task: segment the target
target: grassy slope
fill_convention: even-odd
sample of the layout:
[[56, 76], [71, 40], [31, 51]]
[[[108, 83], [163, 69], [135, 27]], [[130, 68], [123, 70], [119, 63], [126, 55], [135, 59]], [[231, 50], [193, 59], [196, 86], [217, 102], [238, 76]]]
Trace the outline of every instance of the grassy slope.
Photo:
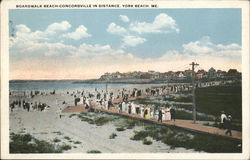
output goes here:
[[221, 111], [224, 110], [227, 115], [231, 114], [234, 120], [241, 121], [242, 117], [242, 98], [241, 87], [237, 86], [216, 86], [214, 87], [202, 88], [198, 88], [196, 91], [196, 95], [197, 109], [198, 111], [217, 116], [219, 116]]

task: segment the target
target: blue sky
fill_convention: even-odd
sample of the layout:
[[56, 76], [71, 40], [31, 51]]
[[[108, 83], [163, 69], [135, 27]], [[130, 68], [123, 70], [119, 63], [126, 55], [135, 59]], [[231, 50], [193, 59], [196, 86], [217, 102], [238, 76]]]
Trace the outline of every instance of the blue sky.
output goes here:
[[[151, 63], [150, 60], [155, 62], [160, 61], [165, 57], [167, 59], [179, 59], [176, 57], [188, 58], [184, 56], [187, 56], [199, 61], [199, 57], [209, 56], [217, 59], [219, 64], [219, 59], [226, 56], [227, 61], [222, 64], [229, 64], [225, 69], [232, 67], [240, 69], [240, 59], [241, 55], [237, 54], [241, 49], [241, 9], [136, 9], [108, 9], [104, 10], [100, 9], [96, 10], [31, 10], [27, 9], [25, 10], [10, 10], [9, 15], [9, 19], [13, 22], [13, 26], [16, 31], [16, 36], [12, 38], [13, 43], [10, 48], [11, 61], [16, 62], [24, 58], [28, 59], [37, 58], [46, 61], [48, 54], [50, 60], [54, 59], [52, 63], [59, 59], [65, 59], [60, 61], [62, 63], [67, 63], [70, 68], [68, 55], [72, 53], [79, 56], [88, 62], [92, 62], [87, 58], [98, 56], [96, 53], [113, 52], [112, 56], [120, 55], [129, 57], [141, 64]], [[13, 77], [18, 78], [18, 72], [23, 72], [19, 68], [28, 69], [23, 67], [23, 63], [15, 63], [12, 67]], [[45, 30], [52, 24], [66, 27], [53, 30], [53, 34], [43, 37], [49, 33]], [[21, 53], [22, 47], [26, 48], [32, 44], [40, 49], [33, 48]], [[54, 51], [59, 48], [54, 45], [63, 45], [64, 50]], [[157, 66], [153, 66], [145, 69], [153, 69], [164, 70]], [[99, 74], [88, 76], [91, 77], [97, 77], [104, 71], [95, 71]], [[46, 70], [35, 67], [37, 72], [43, 71], [44, 75]], [[33, 34], [37, 36], [36, 31], [40, 31], [38, 39], [31, 36]], [[125, 63], [122, 69], [118, 65], [117, 70], [122, 70], [126, 71]], [[81, 45], [88, 54], [80, 52], [81, 46]], [[97, 61], [93, 61], [93, 65], [102, 62]], [[209, 67], [206, 62], [204, 68]], [[66, 77], [62, 73], [59, 77]], [[111, 66], [105, 69], [110, 71]], [[32, 52], [29, 56], [26, 52]], [[76, 35], [80, 32], [82, 36]], [[50, 73], [45, 77], [49, 78]], [[73, 78], [78, 78], [76, 74]], [[106, 51], [102, 52], [103, 47]], [[85, 67], [81, 66], [79, 70]], [[133, 69], [129, 67], [128, 71]], [[127, 65], [132, 66], [128, 62]], [[55, 68], [60, 67], [54, 65]], [[104, 56], [109, 58], [109, 55]], [[27, 78], [32, 78], [27, 75]], [[84, 75], [79, 76], [79, 79]], [[75, 31], [79, 28], [78, 32]]]

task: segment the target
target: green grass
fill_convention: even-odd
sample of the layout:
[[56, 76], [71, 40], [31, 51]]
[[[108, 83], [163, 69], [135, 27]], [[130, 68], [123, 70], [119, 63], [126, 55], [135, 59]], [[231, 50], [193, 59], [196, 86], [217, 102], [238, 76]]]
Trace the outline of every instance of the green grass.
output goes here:
[[192, 132], [181, 129], [178, 129], [172, 126], [173, 127], [167, 127], [152, 125], [146, 125], [145, 130], [139, 131], [135, 131], [133, 136], [129, 139], [134, 140], [140, 140], [144, 141], [148, 137], [152, 137], [154, 140], [163, 142], [164, 143], [171, 146], [171, 148], [179, 147], [183, 147], [187, 149], [193, 149], [197, 151], [203, 151], [211, 153], [240, 153], [242, 150], [241, 146], [241, 142], [234, 140], [222, 137], [220, 137], [212, 135], [197, 133]]
[[80, 120], [81, 118], [81, 121], [84, 121], [89, 123], [90, 124], [96, 124], [97, 126], [101, 126], [109, 122], [110, 121], [112, 121], [118, 118], [118, 116], [110, 116], [112, 115], [106, 116], [100, 116], [97, 114], [90, 114], [83, 112], [81, 112], [81, 113], [77, 115]]
[[233, 119], [233, 121], [236, 121], [241, 122], [242, 120], [242, 90], [240, 86], [213, 86], [215, 87], [200, 88], [196, 89], [196, 97], [197, 111], [209, 114], [216, 116], [220, 116], [222, 109], [228, 116], [228, 114], [232, 115]]
[[[193, 120], [193, 115], [194, 114], [183, 111], [176, 110], [176, 114], [174, 115], [176, 115], [176, 119]], [[197, 115], [196, 118], [197, 120], [206, 121], [214, 121], [214, 118], [212, 117], [207, 116], [203, 116]]]
[[[166, 106], [170, 106], [170, 103], [167, 102], [163, 104], [153, 101], [151, 100], [153, 99], [145, 98], [141, 98], [133, 100], [135, 103], [147, 105], [152, 105], [156, 107], [162, 105]], [[158, 99], [159, 101], [159, 98]]]
[[125, 124], [124, 125], [125, 128], [130, 129], [134, 128], [139, 122], [138, 120], [128, 119], [124, 119]]
[[94, 119], [94, 123], [98, 126], [101, 126], [109, 122], [110, 121], [112, 121], [118, 118], [117, 116], [113, 116], [109, 115], [110, 116], [104, 116], [98, 117]]
[[192, 102], [192, 96], [188, 95], [189, 96], [185, 96], [171, 97], [164, 97], [163, 99], [164, 101], [168, 101], [183, 102]]
[[176, 106], [179, 108], [182, 108], [190, 111], [194, 110], [193, 109], [192, 103], [191, 105], [189, 104], [177, 104]]
[[90, 123], [88, 124], [94, 124], [94, 119], [84, 115], [80, 114], [79, 113], [78, 118], [80, 118], [82, 122], [83, 121]]

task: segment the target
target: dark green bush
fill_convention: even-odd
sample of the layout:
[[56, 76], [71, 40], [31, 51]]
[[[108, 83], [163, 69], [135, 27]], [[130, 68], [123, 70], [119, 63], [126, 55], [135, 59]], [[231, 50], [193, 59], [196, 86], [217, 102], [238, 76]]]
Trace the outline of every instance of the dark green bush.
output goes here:
[[53, 145], [48, 142], [41, 140], [39, 140], [33, 137], [29, 134], [23, 134], [25, 135], [12, 133], [10, 135], [10, 146], [9, 144], [10, 153], [61, 153], [62, 151], [63, 150], [59, 147], [58, 149], [55, 149]]
[[117, 127], [116, 130], [119, 131], [124, 131], [125, 130], [124, 127]]
[[109, 137], [109, 139], [113, 139], [118, 135], [116, 133], [112, 133]]
[[89, 150], [91, 151], [87, 151], [87, 153], [101, 153], [101, 151], [97, 150]]

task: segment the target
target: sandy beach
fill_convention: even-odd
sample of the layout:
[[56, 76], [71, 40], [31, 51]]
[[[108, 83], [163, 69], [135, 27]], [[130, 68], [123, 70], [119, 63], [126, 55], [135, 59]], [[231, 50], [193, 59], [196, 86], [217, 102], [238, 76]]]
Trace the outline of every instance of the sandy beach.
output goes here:
[[[172, 149], [167, 145], [159, 141], [153, 140], [152, 145], [145, 145], [140, 141], [136, 141], [130, 140], [130, 137], [133, 136], [134, 131], [142, 130], [144, 127], [138, 126], [132, 129], [127, 129], [121, 132], [117, 132], [114, 123], [110, 122], [102, 126], [98, 126], [94, 124], [90, 124], [86, 122], [80, 120], [78, 117], [74, 116], [70, 118], [70, 113], [63, 113], [63, 117], [59, 118], [59, 112], [68, 105], [73, 105], [74, 101], [74, 97], [68, 94], [56, 94], [54, 95], [38, 95], [31, 99], [30, 98], [26, 99], [30, 102], [38, 102], [45, 103], [50, 107], [41, 112], [39, 111], [33, 111], [32, 109], [28, 112], [22, 108], [15, 108], [12, 113], [10, 110], [10, 132], [19, 133], [28, 133], [40, 140], [44, 140], [55, 144], [55, 145], [67, 144], [73, 147], [69, 150], [63, 152], [70, 153], [85, 153], [91, 150], [98, 150], [104, 153], [155, 153], [159, 152], [170, 153], [178, 153], [196, 152], [192, 149], [178, 148]], [[117, 136], [115, 139], [109, 139], [109, 135], [116, 132]], [[20, 98], [22, 99], [23, 97], [10, 96], [10, 102], [16, 99]], [[56, 138], [61, 140], [57, 143], [52, 141]], [[61, 104], [64, 100], [67, 104]]]

